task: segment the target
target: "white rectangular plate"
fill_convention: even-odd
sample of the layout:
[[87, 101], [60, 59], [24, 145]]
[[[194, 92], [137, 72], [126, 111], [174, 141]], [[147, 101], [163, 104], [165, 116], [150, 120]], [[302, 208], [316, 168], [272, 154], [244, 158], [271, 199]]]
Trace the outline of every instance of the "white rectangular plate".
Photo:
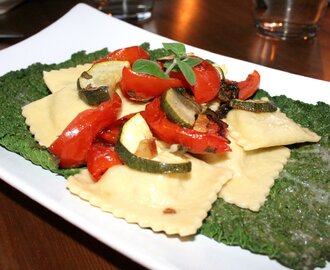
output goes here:
[[[30, 163], [18, 155], [10, 152], [0, 147], [0, 177], [14, 187], [49, 209], [118, 251], [145, 266], [154, 269], [286, 269], [266, 256], [253, 254], [238, 247], [232, 247], [221, 244], [201, 235], [183, 241], [175, 237], [168, 237], [161, 233], [156, 233], [125, 222], [99, 210], [69, 193], [65, 186], [65, 179]], [[162, 42], [167, 42], [171, 40], [146, 31], [110, 17], [84, 4], [79, 4], [53, 24], [37, 34], [11, 47], [0, 51], [0, 76], [10, 71], [26, 67], [35, 62], [48, 63], [58, 63], [69, 59], [72, 53], [83, 50], [90, 52], [106, 47], [112, 50], [128, 46], [138, 45], [146, 41], [150, 42], [153, 48], [160, 47]], [[226, 64], [229, 70], [228, 77], [235, 80], [243, 79], [256, 68], [260, 73], [262, 80], [261, 87], [275, 95], [281, 94], [310, 103], [314, 103], [319, 100], [330, 103], [330, 83], [322, 81], [295, 75], [215, 54], [189, 46], [187, 51], [193, 51], [198, 55], [215, 61], [220, 64]], [[326, 269], [330, 269], [329, 263]]]

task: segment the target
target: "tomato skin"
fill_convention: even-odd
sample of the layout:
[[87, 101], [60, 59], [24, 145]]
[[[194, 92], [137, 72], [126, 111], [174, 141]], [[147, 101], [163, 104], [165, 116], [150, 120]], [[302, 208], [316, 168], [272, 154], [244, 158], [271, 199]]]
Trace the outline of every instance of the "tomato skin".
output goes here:
[[107, 143], [115, 145], [116, 142], [118, 138], [122, 125], [116, 125], [107, 128], [100, 132], [101, 133], [97, 136], [97, 140], [107, 142]]
[[245, 100], [249, 98], [258, 90], [260, 83], [260, 74], [255, 70], [254, 69], [253, 73], [249, 74], [246, 80], [242, 81], [237, 83], [239, 88], [239, 96], [238, 98], [242, 100]]
[[160, 139], [167, 143], [172, 144], [180, 144], [188, 148], [188, 151], [194, 153], [198, 154], [215, 153], [219, 154], [219, 153], [231, 151], [227, 139], [214, 133], [210, 133], [213, 131], [206, 133], [199, 132], [192, 129], [182, 127], [170, 121], [166, 118], [165, 113], [161, 109], [160, 103], [160, 99], [157, 98], [147, 105], [145, 110], [142, 114], [149, 126], [155, 136]]
[[129, 47], [116, 50], [110, 53], [103, 58], [96, 61], [94, 62], [96, 63], [104, 61], [113, 60], [125, 61], [129, 61], [131, 66], [133, 65], [136, 60], [141, 59], [150, 59], [150, 57], [149, 53], [140, 47], [138, 46], [131, 46], [133, 47]]
[[182, 87], [182, 83], [179, 79], [171, 78], [159, 78], [151, 75], [134, 72], [131, 68], [124, 67], [122, 74], [122, 79], [120, 83], [120, 87], [122, 92], [128, 99], [140, 101], [147, 101], [155, 97], [159, 96], [165, 91], [173, 87]]
[[196, 83], [190, 87], [195, 97], [196, 101], [200, 103], [204, 103], [209, 101], [216, 97], [218, 93], [220, 88], [221, 80], [220, 76], [217, 70], [207, 61], [203, 60], [200, 64], [192, 68], [196, 77]]
[[132, 117], [137, 113], [132, 113], [127, 115], [122, 117], [123, 118], [118, 119], [99, 133], [97, 137], [97, 140], [105, 142], [109, 144], [115, 145], [119, 136], [120, 131], [123, 125]]
[[112, 99], [102, 103], [96, 108], [86, 110], [78, 114], [63, 131], [61, 135], [57, 138], [49, 148], [50, 151], [60, 159], [59, 166], [65, 168], [79, 167], [85, 163], [87, 153], [94, 139], [99, 132], [116, 120], [121, 108], [121, 99], [118, 94], [115, 93]]
[[187, 80], [185, 78], [182, 72], [180, 71], [171, 71], [169, 74], [170, 77], [173, 78], [179, 79], [182, 82], [183, 88], [188, 89], [192, 88], [191, 87]]
[[115, 151], [115, 147], [112, 145], [108, 145], [100, 143], [94, 143], [89, 149], [87, 153], [86, 161], [87, 167], [94, 181], [97, 182], [106, 171], [111, 167], [117, 165], [122, 164], [122, 163], [118, 155]]
[[221, 83], [221, 79], [219, 73], [208, 61], [200, 59], [203, 61], [196, 66], [192, 68], [196, 77], [196, 81], [194, 85], [190, 85], [186, 79], [181, 71], [175, 72], [170, 72], [170, 77], [180, 79], [182, 82], [184, 88], [191, 89], [194, 95], [195, 99], [198, 103], [204, 103], [209, 101], [216, 97], [219, 91]]

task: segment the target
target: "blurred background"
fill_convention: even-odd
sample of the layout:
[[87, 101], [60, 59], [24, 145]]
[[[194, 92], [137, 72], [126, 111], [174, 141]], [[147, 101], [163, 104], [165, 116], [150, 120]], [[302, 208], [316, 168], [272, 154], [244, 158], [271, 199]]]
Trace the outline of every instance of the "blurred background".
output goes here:
[[[153, 16], [150, 20], [140, 23], [132, 21], [128, 22], [137, 25], [145, 30], [159, 34], [175, 40], [228, 56], [307, 76], [330, 81], [330, 49], [329, 45], [330, 35], [330, 15], [328, 10], [322, 21], [316, 38], [309, 40], [299, 40], [281, 41], [268, 39], [257, 35], [252, 13], [252, 1], [230, 0], [232, 1], [220, 0], [154, 0]], [[51, 24], [63, 15], [79, 2], [83, 2], [97, 8], [98, 4], [92, 0], [25, 0], [6, 14], [0, 15], [0, 49], [10, 46], [36, 33]], [[6, 33], [12, 37], [6, 39]], [[95, 31], [102, 31], [101, 28]]]

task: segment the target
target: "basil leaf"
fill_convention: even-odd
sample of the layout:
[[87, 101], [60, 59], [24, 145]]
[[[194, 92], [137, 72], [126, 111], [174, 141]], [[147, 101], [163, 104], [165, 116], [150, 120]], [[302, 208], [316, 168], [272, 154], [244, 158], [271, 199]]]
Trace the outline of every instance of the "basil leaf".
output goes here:
[[158, 48], [160, 49], [149, 50], [148, 52], [150, 56], [150, 59], [153, 60], [162, 59], [160, 58], [166, 57], [174, 54], [172, 52], [167, 50], [163, 48]]
[[184, 45], [180, 43], [163, 43], [163, 47], [167, 50], [171, 51], [179, 58], [181, 58], [185, 56], [186, 54], [186, 49]]
[[196, 81], [196, 77], [194, 71], [193, 71], [191, 66], [185, 62], [177, 59], [177, 64], [182, 72], [184, 76], [190, 85], [194, 85]]
[[169, 51], [164, 48], [151, 49], [150, 47], [150, 43], [148, 42], [143, 42], [139, 47], [143, 49], [149, 53], [150, 57], [151, 60], [155, 60], [172, 55], [173, 55], [173, 52]]
[[[164, 66], [166, 70], [170, 69], [170, 70], [166, 72], [168, 73], [171, 71], [177, 72], [181, 70], [179, 66], [177, 65], [178, 61], [180, 61], [177, 57], [176, 60], [164, 62]], [[202, 60], [198, 58], [188, 57], [181, 60], [181, 61], [187, 64], [191, 67], [192, 67], [196, 66], [202, 62]]]
[[166, 70], [168, 74], [171, 71], [177, 72], [180, 71], [179, 66], [178, 68], [176, 61], [174, 65], [174, 61], [169, 61], [164, 63], [164, 67]]
[[164, 73], [159, 65], [155, 62], [150, 60], [143, 59], [139, 59], [135, 61], [132, 68], [133, 68], [133, 71], [144, 74], [152, 75], [161, 78], [168, 78], [168, 76]]
[[186, 63], [191, 67], [197, 66], [199, 64], [204, 60], [199, 59], [199, 58], [188, 57], [183, 60], [182, 61]]
[[171, 66], [173, 61], [168, 61], [164, 63], [164, 68], [167, 69]]

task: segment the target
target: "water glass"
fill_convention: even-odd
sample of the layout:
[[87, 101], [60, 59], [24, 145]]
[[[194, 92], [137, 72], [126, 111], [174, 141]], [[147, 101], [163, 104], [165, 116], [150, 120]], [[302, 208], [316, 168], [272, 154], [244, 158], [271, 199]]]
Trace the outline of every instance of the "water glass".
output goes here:
[[104, 11], [102, 12], [108, 13], [117, 18], [124, 20], [132, 20], [143, 21], [147, 20], [151, 18], [153, 5], [153, 0], [100, 0], [97, 1], [99, 10]]
[[253, 0], [253, 9], [256, 27], [258, 32], [263, 36], [268, 37], [282, 39], [306, 39], [315, 37], [321, 21], [327, 7], [327, 0]]

